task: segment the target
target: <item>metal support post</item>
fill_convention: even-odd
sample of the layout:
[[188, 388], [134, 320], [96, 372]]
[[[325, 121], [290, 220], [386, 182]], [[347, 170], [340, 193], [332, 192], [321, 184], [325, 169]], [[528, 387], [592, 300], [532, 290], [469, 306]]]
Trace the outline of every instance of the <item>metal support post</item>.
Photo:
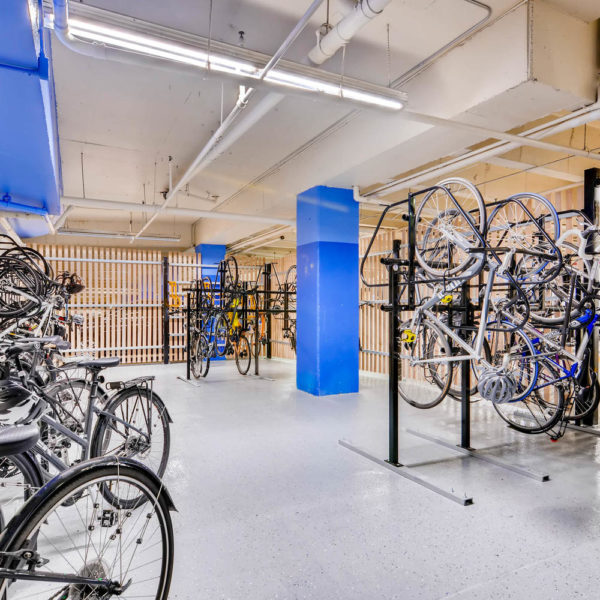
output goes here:
[[[415, 200], [414, 195], [409, 194], [408, 201], [408, 278], [409, 282], [408, 287], [408, 303], [411, 307], [415, 307], [415, 263], [416, 233], [415, 208]], [[399, 253], [400, 244], [397, 248]]]
[[[398, 306], [398, 273], [399, 265], [393, 264], [389, 266], [389, 295], [391, 307], [389, 314], [389, 445], [388, 462], [393, 465], [400, 466], [398, 455], [398, 429], [399, 425], [398, 404], [398, 379], [399, 375], [398, 368]], [[400, 251], [400, 240], [393, 240], [393, 258], [398, 259]]]
[[191, 372], [191, 305], [192, 293], [188, 291], [186, 295], [186, 376], [187, 380], [190, 380]]
[[[257, 328], [254, 338], [255, 350], [255, 375], [259, 375], [259, 362], [260, 346], [259, 333]], [[258, 292], [257, 295], [257, 300], [255, 303], [255, 320], [256, 326], [258, 329], [259, 319], [259, 311]]]
[[169, 311], [169, 262], [168, 257], [163, 257], [163, 265], [162, 263], [163, 271], [163, 364], [169, 364], [170, 342]]
[[[596, 190], [600, 185], [600, 169], [596, 168], [592, 168], [584, 171], [584, 213], [591, 221], [594, 225], [598, 225], [598, 216], [596, 208]], [[595, 328], [592, 335], [588, 372], [598, 372], [598, 333]], [[590, 426], [598, 422], [598, 410], [595, 413], [587, 416], [583, 419], [583, 425]], [[591, 384], [590, 379], [586, 383]]]
[[[265, 311], [266, 325], [266, 357], [271, 360], [272, 356], [272, 344], [271, 340], [272, 336], [272, 318], [270, 310], [268, 310], [270, 307], [267, 303], [267, 299], [271, 299], [271, 284], [272, 264], [268, 262], [264, 267], [263, 275], [264, 277], [264, 291], [265, 297], [264, 308], [268, 309]], [[256, 325], [258, 335], [258, 322]], [[257, 303], [258, 301], [258, 295], [257, 297]]]
[[[470, 379], [470, 374], [471, 366], [469, 360], [461, 360], [461, 440], [460, 447], [466, 449], [470, 449], [471, 426], [470, 417], [470, 390], [471, 386]], [[461, 319], [462, 323], [465, 328], [463, 331], [463, 339], [467, 338], [467, 327], [473, 326], [473, 321], [470, 306], [470, 286], [466, 281], [462, 287], [462, 309], [463, 311]], [[452, 327], [452, 321], [448, 322]]]

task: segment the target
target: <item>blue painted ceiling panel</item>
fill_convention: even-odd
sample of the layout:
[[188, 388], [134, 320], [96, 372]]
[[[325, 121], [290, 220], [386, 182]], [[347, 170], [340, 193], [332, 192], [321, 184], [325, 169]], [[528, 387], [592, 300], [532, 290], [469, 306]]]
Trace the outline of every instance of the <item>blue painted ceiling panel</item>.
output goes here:
[[29, 13], [27, 0], [1, 0], [0, 5], [0, 22], [3, 26], [0, 38], [0, 63], [35, 69], [38, 64], [38, 54], [34, 36], [38, 37], [37, 32], [33, 32]]
[[[52, 214], [60, 214], [60, 186], [58, 142], [53, 76], [45, 56], [38, 59], [37, 31], [33, 31], [30, 20], [27, 0], [0, 0], [0, 23], [4, 24], [3, 33], [9, 35], [0, 38], [0, 132], [0, 201], [8, 194], [11, 202], [45, 209]], [[28, 236], [31, 227], [23, 227], [23, 220], [14, 220], [18, 233]], [[25, 70], [7, 67], [6, 63], [26, 68]], [[0, 203], [0, 210], [10, 210], [10, 206]], [[43, 38], [48, 42], [49, 37], [46, 33]]]

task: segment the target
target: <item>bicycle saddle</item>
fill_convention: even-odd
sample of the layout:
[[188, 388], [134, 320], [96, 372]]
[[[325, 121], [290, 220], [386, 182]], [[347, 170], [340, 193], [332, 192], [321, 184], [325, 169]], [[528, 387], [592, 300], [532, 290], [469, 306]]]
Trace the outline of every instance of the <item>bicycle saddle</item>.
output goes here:
[[36, 424], [30, 424], [32, 425], [0, 427], [0, 457], [4, 457], [22, 453], [31, 449], [37, 442], [40, 436], [39, 429]]
[[58, 345], [65, 342], [60, 336], [48, 336], [46, 337], [36, 337], [20, 338], [15, 340], [13, 345], [6, 349], [6, 353], [9, 355], [13, 355], [21, 353], [33, 351], [38, 349], [42, 346], [48, 344]]
[[117, 367], [120, 363], [120, 357], [106, 357], [98, 359], [85, 360], [78, 363], [79, 367], [87, 368], [91, 370], [100, 370], [112, 367]]

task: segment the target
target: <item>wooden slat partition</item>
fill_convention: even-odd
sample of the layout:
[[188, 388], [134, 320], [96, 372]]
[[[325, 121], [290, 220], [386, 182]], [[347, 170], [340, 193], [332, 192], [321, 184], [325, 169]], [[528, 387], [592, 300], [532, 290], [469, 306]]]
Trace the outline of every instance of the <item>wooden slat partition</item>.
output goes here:
[[[77, 353], [96, 357], [119, 356], [123, 364], [135, 364], [163, 361], [162, 330], [162, 253], [158, 250], [142, 250], [130, 248], [108, 248], [73, 246], [31, 245], [48, 258], [55, 273], [66, 271], [80, 275], [86, 287], [83, 292], [72, 297], [68, 310], [73, 314], [81, 314], [85, 320], [83, 327], [73, 328], [70, 337], [73, 347]], [[194, 278], [198, 268], [194, 266], [200, 260], [196, 255], [173, 252], [168, 255], [171, 265], [169, 279], [173, 281], [188, 281]], [[185, 361], [184, 321], [177, 315], [172, 315], [170, 321], [172, 330], [170, 361]], [[178, 292], [182, 293], [182, 286], [178, 285]]]

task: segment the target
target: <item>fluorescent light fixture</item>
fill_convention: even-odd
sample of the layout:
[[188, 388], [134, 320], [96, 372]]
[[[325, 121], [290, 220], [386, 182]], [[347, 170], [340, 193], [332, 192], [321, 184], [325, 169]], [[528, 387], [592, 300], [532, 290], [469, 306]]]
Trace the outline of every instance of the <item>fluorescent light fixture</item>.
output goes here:
[[[157, 58], [176, 62], [237, 77], [260, 81], [262, 66], [248, 61], [207, 52], [122, 28], [114, 27], [77, 18], [69, 18], [69, 33], [79, 39]], [[335, 82], [337, 76], [324, 72], [322, 78], [302, 75], [279, 68], [274, 68], [263, 78], [268, 83], [355, 102], [359, 104], [375, 106], [391, 110], [401, 110], [405, 102], [405, 96], [402, 92], [373, 85], [371, 90], [368, 83], [363, 89], [349, 83], [342, 84]]]
[[[106, 238], [130, 240], [133, 236], [133, 234], [108, 232], [64, 229], [59, 229], [56, 234], [60, 235], [89, 237]], [[181, 238], [177, 237], [147, 236], [141, 236], [136, 239], [143, 241], [150, 241], [171, 242], [175, 243], [180, 242]]]

